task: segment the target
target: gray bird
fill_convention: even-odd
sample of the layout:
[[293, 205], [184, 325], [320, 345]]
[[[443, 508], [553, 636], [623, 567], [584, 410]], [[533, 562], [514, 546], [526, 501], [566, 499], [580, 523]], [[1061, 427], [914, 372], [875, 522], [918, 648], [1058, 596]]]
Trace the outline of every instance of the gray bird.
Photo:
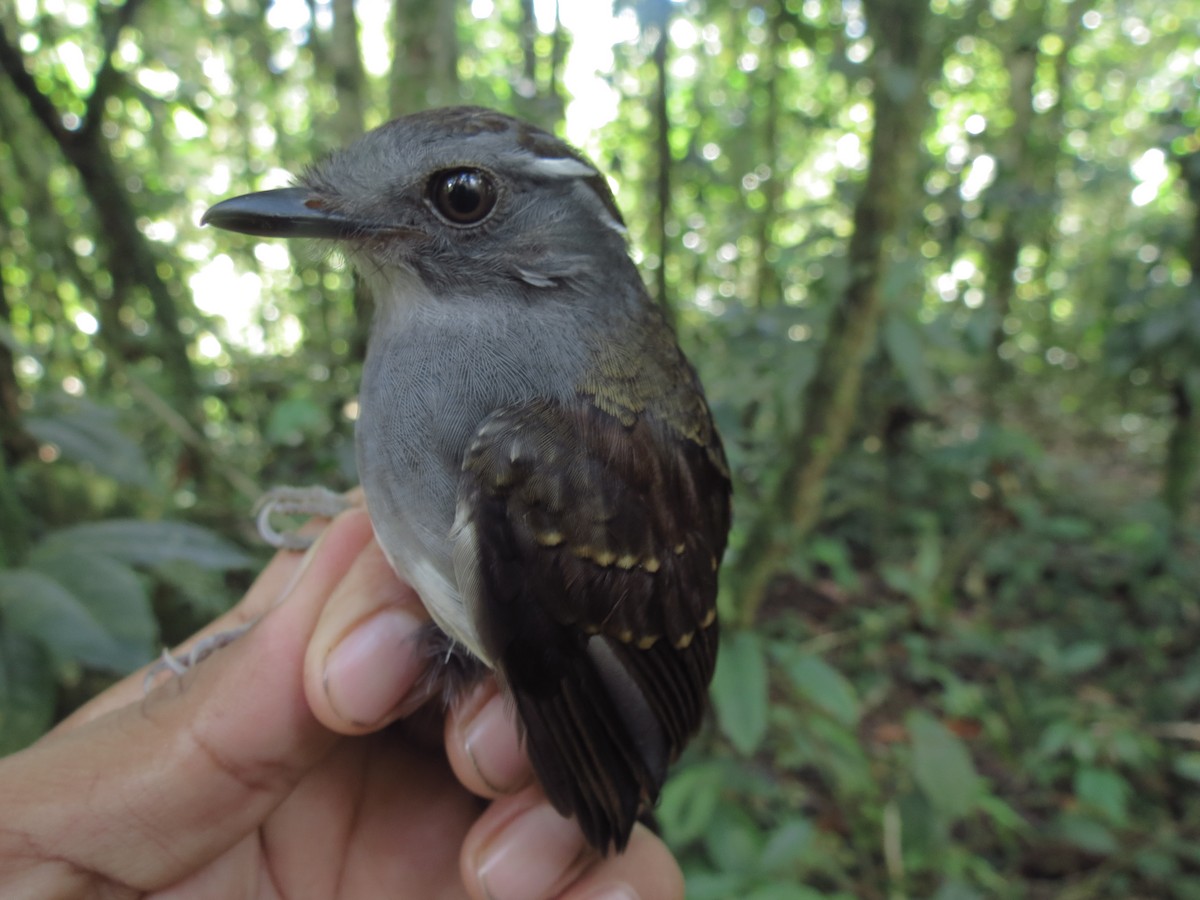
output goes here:
[[553, 806], [577, 819], [588, 841], [600, 850], [623, 849], [638, 815], [654, 805], [671, 763], [701, 722], [717, 652], [716, 581], [730, 523], [729, 470], [697, 376], [681, 351], [664, 311], [650, 298], [628, 253], [625, 227], [606, 180], [584, 156], [547, 132], [488, 109], [460, 107], [418, 113], [388, 123], [308, 170], [297, 187], [233, 197], [210, 208], [203, 222], [254, 235], [338, 240], [374, 297], [375, 311], [361, 387], [357, 440], [359, 473], [377, 540], [400, 577], [415, 586], [436, 625], [421, 636], [436, 664], [470, 678], [492, 670], [517, 709], [530, 760]]

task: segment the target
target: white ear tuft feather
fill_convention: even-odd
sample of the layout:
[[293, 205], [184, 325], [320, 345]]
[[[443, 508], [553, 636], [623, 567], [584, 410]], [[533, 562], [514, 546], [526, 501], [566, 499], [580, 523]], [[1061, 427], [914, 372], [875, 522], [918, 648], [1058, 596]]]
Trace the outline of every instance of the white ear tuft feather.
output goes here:
[[561, 157], [557, 158], [535, 158], [528, 167], [530, 171], [543, 176], [553, 178], [583, 178], [595, 176], [599, 173], [590, 166], [572, 157]]

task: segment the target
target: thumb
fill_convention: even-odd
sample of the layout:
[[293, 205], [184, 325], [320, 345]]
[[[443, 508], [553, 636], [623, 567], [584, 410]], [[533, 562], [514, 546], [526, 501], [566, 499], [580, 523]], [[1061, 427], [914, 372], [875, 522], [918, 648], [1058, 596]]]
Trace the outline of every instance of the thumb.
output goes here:
[[323, 605], [370, 542], [371, 528], [365, 513], [355, 509], [335, 519], [309, 553], [286, 598], [246, 634], [179, 679], [170, 680], [144, 698], [52, 735], [22, 752], [0, 761], [0, 808], [5, 810], [6, 827], [0, 830], [0, 876], [10, 840], [28, 862], [30, 847], [44, 851], [41, 877], [116, 884], [143, 891], [164, 887], [201, 867], [254, 831], [339, 738], [315, 720], [305, 698], [302, 671], [306, 648]]

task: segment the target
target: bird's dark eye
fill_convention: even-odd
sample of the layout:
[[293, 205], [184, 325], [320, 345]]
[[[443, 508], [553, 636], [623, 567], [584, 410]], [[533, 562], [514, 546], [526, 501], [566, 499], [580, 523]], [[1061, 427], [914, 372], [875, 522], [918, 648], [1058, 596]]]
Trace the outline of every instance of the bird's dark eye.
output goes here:
[[432, 177], [429, 186], [430, 202], [437, 213], [452, 225], [474, 225], [484, 220], [496, 205], [497, 192], [492, 179], [487, 173], [477, 169], [463, 168], [439, 172]]

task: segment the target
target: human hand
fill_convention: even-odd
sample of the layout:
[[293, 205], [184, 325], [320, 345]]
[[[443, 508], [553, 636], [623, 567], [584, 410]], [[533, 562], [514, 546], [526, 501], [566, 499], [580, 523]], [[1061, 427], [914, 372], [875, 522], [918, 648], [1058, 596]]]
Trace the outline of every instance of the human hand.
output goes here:
[[576, 825], [554, 813], [535, 783], [505, 705], [490, 680], [446, 715], [442, 747], [431, 747], [407, 719], [421, 662], [406, 634], [427, 617], [414, 592], [397, 580], [377, 546], [364, 511], [354, 509], [336, 518], [306, 555], [277, 554], [238, 606], [195, 638], [262, 618], [242, 637], [190, 671], [143, 695], [141, 673], [135, 673], [89, 703], [28, 749], [0, 761], [0, 895], [7, 897], [363, 897], [597, 900], [602, 897], [677, 898], [683, 894], [679, 868], [661, 841], [639, 825], [622, 856], [602, 858], [586, 846]]

